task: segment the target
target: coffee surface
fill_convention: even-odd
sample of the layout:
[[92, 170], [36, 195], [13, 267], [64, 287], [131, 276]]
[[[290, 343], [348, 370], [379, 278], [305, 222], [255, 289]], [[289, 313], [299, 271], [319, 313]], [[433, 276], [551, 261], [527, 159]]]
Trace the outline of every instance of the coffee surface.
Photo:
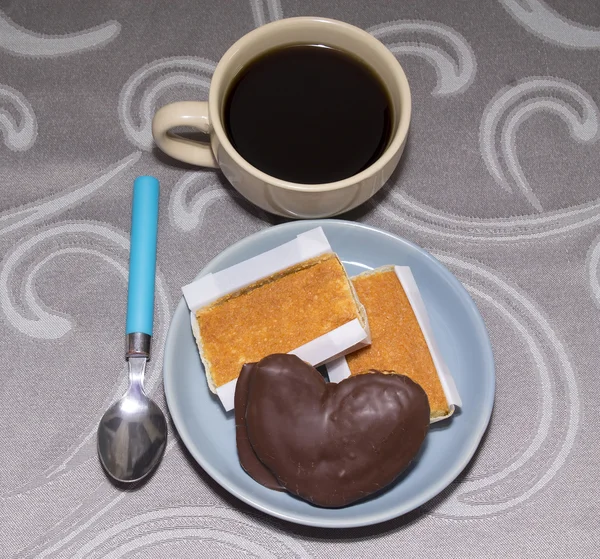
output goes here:
[[244, 159], [260, 170], [272, 176], [295, 183], [314, 184], [334, 182], [355, 175], [375, 162], [386, 148], [390, 138], [392, 113], [389, 96], [380, 79], [371, 68], [357, 58], [340, 50], [318, 45], [293, 45], [269, 51], [249, 63], [236, 78], [226, 96], [224, 118], [227, 134], [234, 147]]

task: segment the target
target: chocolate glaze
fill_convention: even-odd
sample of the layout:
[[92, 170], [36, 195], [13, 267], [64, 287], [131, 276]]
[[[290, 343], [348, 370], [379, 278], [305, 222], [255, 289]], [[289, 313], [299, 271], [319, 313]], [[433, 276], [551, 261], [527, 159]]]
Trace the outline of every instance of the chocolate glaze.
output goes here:
[[237, 450], [240, 463], [243, 469], [257, 482], [271, 489], [280, 491], [284, 490], [278, 482], [276, 478], [273, 474], [257, 457], [248, 438], [245, 418], [247, 403], [248, 387], [251, 375], [255, 368], [256, 363], [244, 364], [237, 381], [234, 401], [235, 411], [236, 437]]
[[237, 408], [245, 400], [245, 421], [248, 441], [257, 459], [256, 463], [248, 459], [248, 446], [238, 435], [238, 453], [241, 439], [245, 461], [244, 469], [264, 485], [264, 470], [272, 473], [281, 486], [290, 492], [314, 504], [326, 507], [344, 506], [378, 491], [395, 480], [416, 455], [428, 431], [430, 409], [425, 391], [406, 376], [373, 372], [348, 378], [338, 384], [326, 383], [318, 371], [295, 356], [284, 354], [276, 354], [264, 358], [245, 374], [246, 379], [236, 391], [236, 419], [244, 413]]

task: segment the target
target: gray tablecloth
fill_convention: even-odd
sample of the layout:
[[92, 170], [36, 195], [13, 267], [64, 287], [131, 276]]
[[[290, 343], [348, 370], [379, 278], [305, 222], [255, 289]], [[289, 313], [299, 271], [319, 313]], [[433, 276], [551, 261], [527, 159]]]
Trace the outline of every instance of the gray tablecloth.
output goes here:
[[[0, 14], [0, 306], [0, 557], [8, 557], [458, 557], [596, 557], [600, 544], [600, 431], [597, 426], [600, 396], [600, 130], [600, 5], [597, 0], [477, 0], [291, 2], [276, 0], [192, 1], [4, 2]], [[219, 173], [178, 165], [154, 149], [149, 128], [154, 109], [173, 100], [206, 98], [213, 67], [230, 44], [252, 28], [272, 20], [299, 15], [322, 15], [344, 20], [375, 33], [401, 59], [415, 99], [410, 141], [398, 171], [375, 200], [343, 217], [371, 224], [408, 238], [432, 252], [464, 283], [484, 316], [493, 345], [497, 372], [497, 400], [490, 428], [477, 455], [452, 489], [413, 513], [378, 526], [336, 532], [295, 526], [257, 513], [222, 490], [191, 460], [171, 425], [168, 448], [159, 472], [146, 484], [129, 492], [113, 486], [104, 475], [96, 457], [95, 427], [104, 409], [125, 389], [123, 338], [132, 180], [138, 174], [156, 175], [162, 184], [154, 354], [147, 385], [164, 410], [160, 365], [166, 332], [182, 286], [225, 247], [257, 231], [283, 221], [243, 202]]]

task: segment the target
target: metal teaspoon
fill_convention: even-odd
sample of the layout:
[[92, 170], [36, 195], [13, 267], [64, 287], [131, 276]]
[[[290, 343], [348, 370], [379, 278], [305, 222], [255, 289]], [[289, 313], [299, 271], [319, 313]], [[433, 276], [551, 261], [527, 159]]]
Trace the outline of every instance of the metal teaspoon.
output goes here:
[[146, 365], [150, 358], [150, 349], [153, 326], [159, 185], [157, 178], [143, 175], [135, 180], [133, 192], [127, 312], [126, 337], [127, 344], [126, 353], [129, 370], [129, 386], [124, 396], [107, 410], [99, 423], [97, 435], [97, 447], [99, 458], [106, 472], [115, 480], [127, 483], [141, 480], [153, 471], [160, 461], [165, 450], [167, 434], [167, 424], [163, 412], [144, 392], [143, 383]]

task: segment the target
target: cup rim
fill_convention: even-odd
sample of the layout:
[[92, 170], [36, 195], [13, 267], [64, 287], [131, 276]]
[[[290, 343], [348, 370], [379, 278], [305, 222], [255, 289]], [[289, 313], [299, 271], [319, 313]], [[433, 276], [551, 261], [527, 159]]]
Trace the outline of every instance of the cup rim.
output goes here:
[[[353, 186], [383, 170], [402, 148], [407, 136], [411, 118], [412, 105], [410, 87], [404, 71], [397, 59], [385, 45], [367, 32], [351, 24], [330, 18], [305, 16], [284, 19], [269, 23], [255, 29], [240, 38], [228, 49], [219, 62], [213, 74], [209, 94], [209, 112], [210, 124], [221, 145], [237, 165], [258, 179], [272, 186], [299, 192], [324, 192], [338, 190]], [[243, 50], [258, 36], [276, 27], [283, 28], [309, 22], [342, 27], [366, 40], [377, 53], [394, 68], [393, 74], [400, 92], [400, 106], [399, 125], [388, 146], [378, 159], [367, 168], [354, 175], [335, 182], [311, 184], [296, 183], [277, 178], [262, 171], [245, 160], [234, 147], [227, 136], [222, 123], [216, 91], [222, 88], [222, 82], [227, 67], [236, 53]]]

